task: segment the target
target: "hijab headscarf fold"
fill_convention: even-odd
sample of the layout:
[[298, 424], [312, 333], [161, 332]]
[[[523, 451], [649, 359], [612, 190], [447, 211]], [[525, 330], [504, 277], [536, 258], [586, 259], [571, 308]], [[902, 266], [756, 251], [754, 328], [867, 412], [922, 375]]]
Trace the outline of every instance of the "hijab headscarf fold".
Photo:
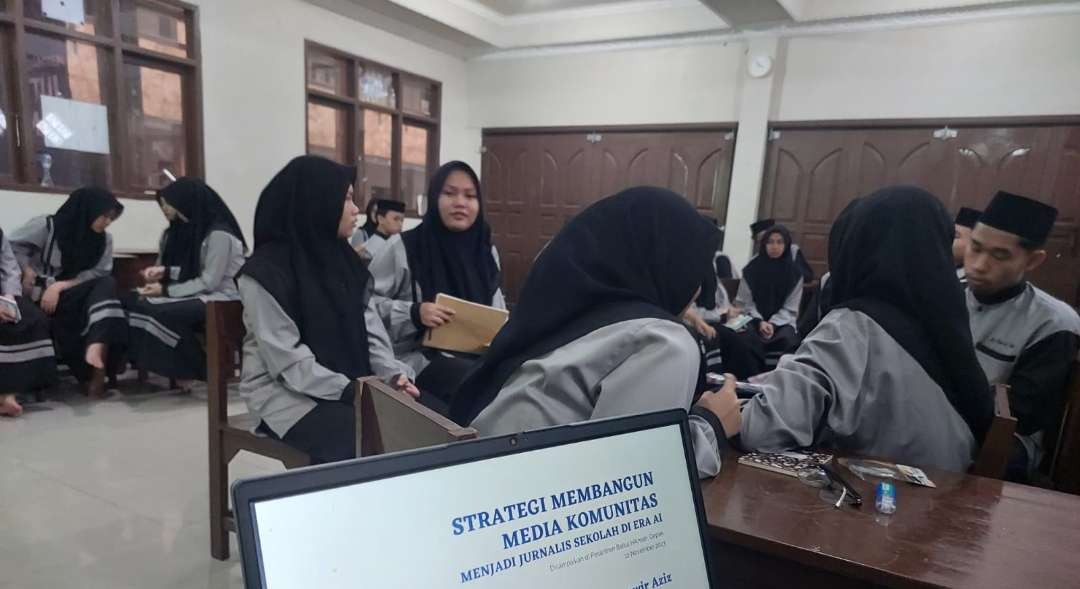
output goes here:
[[[419, 286], [425, 303], [434, 301], [436, 295], [442, 293], [484, 305], [491, 305], [495, 293], [499, 286], [499, 269], [492, 252], [491, 229], [484, 218], [484, 209], [478, 176], [468, 164], [458, 161], [452, 161], [440, 167], [430, 181], [426, 201], [428, 205], [422, 223], [402, 236], [412, 277]], [[455, 232], [446, 227], [439, 212], [439, 200], [448, 177], [455, 171], [462, 171], [471, 178], [476, 188], [479, 210], [476, 220], [470, 228], [461, 232]]]
[[933, 195], [917, 187], [897, 186], [882, 189], [851, 203], [839, 216], [830, 233], [829, 258], [832, 308], [849, 308], [867, 314], [905, 349], [944, 391], [950, 403], [969, 426], [977, 442], [981, 444], [993, 416], [993, 397], [987, 380], [976, 358], [964, 295], [954, 273], [951, 246], [954, 231], [953, 222], [942, 203]]
[[[791, 253], [792, 237], [787, 228], [782, 225], [773, 225], [764, 234], [759, 242], [757, 255], [748, 263], [743, 272], [743, 277], [748, 283], [753, 295], [754, 303], [765, 322], [781, 309], [798, 282], [802, 280], [802, 274], [793, 260]], [[774, 259], [767, 254], [767, 244], [771, 236], [777, 234], [783, 238], [785, 245], [782, 255]]]
[[349, 186], [355, 181], [355, 168], [344, 166], [317, 156], [302, 156], [294, 159], [275, 175], [260, 195], [255, 215], [254, 252], [239, 272], [258, 282], [277, 302], [298, 327], [302, 342], [310, 348], [321, 365], [350, 378], [370, 375], [367, 336], [364, 314], [370, 294], [371, 276], [346, 240], [338, 237], [338, 228]]
[[496, 396], [507, 380], [524, 362], [543, 355], [604, 326], [631, 319], [653, 317], [679, 322], [678, 315], [689, 305], [709, 268], [721, 238], [715, 226], [702, 217], [687, 201], [671, 191], [653, 187], [632, 188], [595, 203], [573, 218], [540, 254], [527, 276], [514, 312], [481, 361], [460, 386], [449, 412], [458, 423], [470, 423]]
[[178, 266], [180, 270], [178, 280], [182, 282], [198, 276], [201, 272], [201, 245], [210, 232], [217, 230], [226, 231], [239, 239], [246, 250], [246, 241], [234, 216], [218, 193], [202, 181], [194, 178], [182, 177], [158, 192], [157, 199], [170, 205], [187, 218], [186, 222], [178, 218], [172, 220], [163, 237], [162, 264], [167, 267]]
[[84, 187], [74, 191], [52, 217], [55, 238], [61, 250], [61, 269], [57, 277], [60, 281], [73, 278], [83, 271], [93, 267], [98, 263], [104, 253], [106, 245], [106, 234], [93, 231], [92, 225], [97, 218], [106, 214], [115, 220], [122, 214], [124, 207], [109, 190], [96, 187]]

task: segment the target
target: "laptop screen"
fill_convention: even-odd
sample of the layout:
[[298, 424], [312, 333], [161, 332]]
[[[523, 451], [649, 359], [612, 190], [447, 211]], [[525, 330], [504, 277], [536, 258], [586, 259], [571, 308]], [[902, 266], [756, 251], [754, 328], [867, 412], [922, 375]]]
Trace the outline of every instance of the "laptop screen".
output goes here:
[[656, 427], [523, 451], [352, 484], [251, 502], [263, 586], [270, 589], [388, 587], [450, 587], [581, 588], [710, 587], [693, 486], [697, 478], [686, 452], [679, 422]]

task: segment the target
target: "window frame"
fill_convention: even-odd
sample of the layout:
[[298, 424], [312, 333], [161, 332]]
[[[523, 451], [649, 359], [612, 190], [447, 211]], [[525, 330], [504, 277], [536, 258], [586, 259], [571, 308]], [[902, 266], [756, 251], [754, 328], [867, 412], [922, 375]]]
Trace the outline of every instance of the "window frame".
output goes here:
[[26, 38], [27, 34], [42, 35], [87, 44], [105, 52], [105, 57], [111, 61], [105, 103], [108, 113], [111, 164], [106, 172], [108, 188], [120, 198], [154, 200], [157, 191], [132, 184], [129, 172], [135, 159], [132, 145], [126, 140], [128, 135], [127, 108], [128, 101], [124, 71], [127, 58], [152, 67], [159, 66], [165, 71], [180, 71], [183, 93], [181, 106], [184, 118], [186, 176], [201, 177], [205, 175], [200, 24], [198, 7], [181, 0], [136, 0], [139, 4], [156, 5], [169, 12], [181, 11], [186, 16], [188, 57], [181, 57], [155, 51], [124, 40], [121, 24], [120, 0], [98, 0], [109, 3], [110, 35], [81, 33], [61, 25], [28, 17], [25, 13], [25, 0], [9, 0], [6, 12], [0, 10], [0, 29], [9, 31], [11, 40], [10, 94], [7, 98], [14, 116], [7, 127], [14, 130], [4, 141], [11, 141], [13, 175], [0, 175], [0, 189], [34, 193], [67, 194], [76, 187], [43, 187], [33, 181], [34, 145], [32, 124], [34, 107], [29, 86], [26, 82], [27, 69]]
[[[346, 157], [349, 164], [363, 168], [363, 141], [364, 111], [369, 110], [391, 116], [391, 144], [390, 193], [393, 199], [405, 202], [408, 214], [416, 214], [416, 203], [403, 195], [402, 175], [403, 129], [405, 125], [422, 127], [428, 131], [426, 174], [429, 179], [438, 167], [439, 146], [441, 138], [442, 82], [353, 54], [305, 38], [303, 85], [305, 94], [305, 153], [312, 154], [307, 112], [309, 103], [328, 104], [348, 110], [347, 125]], [[391, 72], [396, 103], [393, 108], [378, 104], [365, 102], [359, 97], [358, 82], [358, 69], [360, 65], [373, 66]], [[308, 65], [313, 54], [323, 54], [344, 61], [346, 65], [345, 96], [309, 86]], [[404, 110], [403, 79], [433, 85], [434, 93], [431, 117]], [[355, 186], [355, 200], [358, 205], [364, 205], [363, 181], [359, 174]]]

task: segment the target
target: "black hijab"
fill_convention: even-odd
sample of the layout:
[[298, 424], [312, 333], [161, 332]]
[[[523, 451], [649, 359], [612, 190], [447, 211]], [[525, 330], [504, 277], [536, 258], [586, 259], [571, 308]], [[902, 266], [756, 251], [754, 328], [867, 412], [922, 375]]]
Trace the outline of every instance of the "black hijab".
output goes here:
[[464, 380], [450, 408], [450, 415], [459, 423], [470, 423], [495, 397], [506, 381], [527, 360], [536, 358], [606, 325], [637, 318], [654, 317], [675, 320], [692, 300], [719, 245], [719, 232], [684, 199], [665, 189], [650, 187], [632, 188], [595, 203], [573, 218], [540, 254], [526, 278], [517, 306], [476, 369]]
[[107, 215], [115, 219], [121, 215], [124, 208], [112, 193], [105, 189], [96, 187], [84, 187], [74, 191], [52, 217], [55, 238], [61, 250], [61, 270], [56, 278], [63, 280], [73, 278], [81, 272], [95, 266], [99, 261], [104, 253], [106, 245], [106, 234], [93, 231], [92, 225], [96, 219], [103, 215]]
[[[432, 302], [437, 294], [442, 293], [484, 305], [491, 305], [499, 283], [499, 270], [492, 252], [491, 230], [484, 218], [483, 204], [478, 177], [468, 163], [453, 161], [441, 166], [430, 181], [426, 198], [427, 208], [422, 223], [402, 236], [412, 277], [419, 285], [425, 302]], [[439, 212], [439, 201], [446, 180], [453, 171], [463, 171], [471, 178], [475, 186], [480, 209], [476, 220], [467, 231], [453, 232], [445, 226]]]
[[[798, 282], [802, 280], [802, 274], [793, 260], [791, 253], [792, 236], [784, 225], [774, 225], [763, 234], [759, 243], [757, 254], [744, 269], [743, 274], [749, 285], [753, 295], [754, 303], [763, 319], [767, 321], [781, 309]], [[784, 240], [785, 247], [781, 257], [773, 259], [767, 253], [767, 242], [773, 234], [780, 234]]]
[[373, 198], [367, 205], [365, 213], [365, 222], [361, 228], [365, 235], [369, 238], [374, 235], [377, 229], [376, 217], [378, 201]]
[[964, 295], [953, 268], [951, 245], [954, 229], [952, 219], [941, 202], [931, 194], [917, 187], [897, 186], [882, 189], [849, 205], [841, 214], [830, 233], [829, 258], [832, 308], [848, 308], [866, 313], [903, 347], [944, 391], [949, 401], [969, 426], [977, 442], [981, 443], [993, 417], [993, 397], [987, 380], [976, 358]]
[[246, 241], [235, 218], [222, 198], [210, 187], [200, 180], [184, 176], [158, 192], [157, 198], [160, 204], [163, 200], [182, 214], [188, 220], [174, 219], [165, 231], [162, 247], [162, 264], [167, 267], [180, 266], [179, 281], [189, 280], [201, 274], [201, 244], [211, 231], [222, 230], [236, 236], [247, 249]]
[[310, 348], [321, 365], [350, 378], [370, 375], [367, 336], [364, 315], [370, 293], [370, 276], [356, 252], [337, 233], [348, 188], [355, 180], [355, 168], [344, 166], [317, 156], [301, 156], [292, 160], [273, 178], [260, 195], [255, 215], [255, 251], [239, 272], [252, 278], [268, 291], [299, 328], [302, 342]]

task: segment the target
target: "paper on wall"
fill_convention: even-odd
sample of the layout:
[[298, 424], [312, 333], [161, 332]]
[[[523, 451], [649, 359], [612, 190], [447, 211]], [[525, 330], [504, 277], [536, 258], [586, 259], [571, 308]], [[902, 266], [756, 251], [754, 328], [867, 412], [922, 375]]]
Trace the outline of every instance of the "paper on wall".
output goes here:
[[110, 154], [107, 114], [107, 108], [102, 105], [49, 96], [41, 96], [41, 103], [43, 118], [35, 125], [45, 138], [46, 147], [102, 154]]
[[46, 18], [63, 21], [68, 23], [80, 25], [85, 23], [85, 11], [84, 0], [42, 0], [42, 13]]

